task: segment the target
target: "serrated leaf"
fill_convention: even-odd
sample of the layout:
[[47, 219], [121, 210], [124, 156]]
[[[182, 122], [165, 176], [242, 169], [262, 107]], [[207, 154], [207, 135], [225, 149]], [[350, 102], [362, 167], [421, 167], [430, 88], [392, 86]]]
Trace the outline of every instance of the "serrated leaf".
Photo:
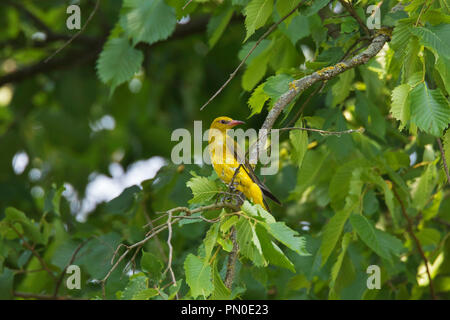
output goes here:
[[249, 117], [253, 116], [253, 115], [261, 113], [263, 107], [265, 103], [269, 98], [269, 95], [266, 94], [263, 89], [265, 83], [262, 83], [253, 91], [248, 101], [248, 104], [251, 110], [251, 113]]
[[166, 39], [174, 32], [177, 20], [176, 18], [175, 9], [166, 4], [164, 0], [125, 0], [123, 5], [127, 12], [121, 19], [121, 25], [128, 35], [133, 41], [133, 46], [142, 41], [151, 44], [158, 41]]
[[448, 125], [450, 121], [450, 107], [448, 102], [439, 89], [432, 90], [428, 89], [425, 83], [421, 83], [411, 90], [410, 94], [411, 108], [411, 119], [421, 130], [438, 137], [442, 136], [444, 130]]
[[234, 215], [230, 217], [229, 217], [222, 223], [220, 227], [220, 231], [223, 233], [226, 233], [232, 226], [236, 224], [239, 218], [235, 215]]
[[409, 120], [410, 114], [410, 107], [408, 99], [410, 88], [409, 84], [403, 84], [398, 86], [392, 91], [391, 98], [391, 113], [393, 117], [400, 121], [400, 125], [399, 128], [400, 130], [404, 128]]
[[137, 295], [144, 290], [148, 289], [147, 286], [147, 277], [143, 274], [142, 273], [131, 276], [129, 282], [127, 286], [123, 292], [121, 299], [124, 300], [129, 300], [134, 299], [134, 296]]
[[306, 242], [305, 238], [300, 236], [297, 231], [290, 228], [283, 222], [274, 222], [272, 223], [267, 223], [263, 224], [263, 225], [269, 233], [271, 235], [277, 240], [279, 241], [295, 252], [302, 256], [309, 256], [310, 254], [306, 249]]
[[212, 280], [212, 270], [211, 266], [198, 257], [192, 254], [189, 254], [186, 259], [184, 265], [185, 272], [186, 276], [186, 282], [191, 290], [191, 294], [193, 298], [197, 298], [199, 296], [207, 297], [214, 291], [214, 286]]
[[250, 202], [246, 200], [241, 207], [242, 210], [246, 215], [255, 217], [262, 221], [270, 223], [275, 222], [275, 218], [258, 204], [254, 205], [250, 203]]
[[197, 176], [190, 179], [186, 184], [192, 191], [193, 195], [193, 198], [189, 200], [189, 203], [204, 203], [210, 200], [220, 191], [218, 187], [215, 182], [208, 179], [209, 178]]
[[245, 24], [247, 32], [244, 42], [252, 35], [253, 35], [256, 30], [265, 25], [266, 21], [270, 16], [272, 12], [273, 6], [273, 0], [252, 0], [245, 8], [244, 12], [245, 18]]
[[450, 25], [446, 24], [440, 24], [440, 25], [429, 27], [415, 27], [410, 29], [410, 32], [418, 37], [421, 44], [427, 47], [435, 53], [436, 53], [443, 57], [450, 58], [450, 45], [447, 43], [450, 38]]
[[213, 249], [216, 244], [218, 235], [219, 228], [219, 224], [217, 223], [213, 223], [215, 224], [212, 224], [205, 237], [203, 241], [205, 248], [205, 261], [209, 261]]
[[255, 231], [255, 227], [245, 218], [241, 217], [236, 225], [237, 237], [237, 241], [239, 245], [239, 252], [251, 261], [257, 266], [265, 266], [266, 262], [262, 253], [261, 245]]
[[283, 252], [271, 239], [265, 228], [257, 224], [256, 228], [256, 232], [260, 241], [262, 249], [264, 256], [269, 262], [271, 264], [282, 267], [286, 268], [291, 271], [295, 273], [295, 269], [293, 263], [287, 258]]
[[128, 39], [124, 38], [111, 38], [106, 43], [101, 53], [97, 62], [97, 70], [99, 77], [102, 82], [111, 86], [111, 93], [119, 85], [131, 79], [140, 68], [144, 58], [142, 52], [132, 47], [129, 43]]

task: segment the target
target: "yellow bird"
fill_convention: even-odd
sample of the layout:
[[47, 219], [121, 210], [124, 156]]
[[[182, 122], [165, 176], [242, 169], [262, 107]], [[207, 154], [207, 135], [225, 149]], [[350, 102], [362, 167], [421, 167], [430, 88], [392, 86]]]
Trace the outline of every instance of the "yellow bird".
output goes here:
[[[228, 185], [233, 181], [233, 187], [244, 194], [246, 198], [261, 206], [269, 212], [269, 208], [264, 198], [265, 195], [280, 205], [281, 203], [259, 179], [254, 172], [252, 166], [246, 163], [237, 143], [228, 135], [227, 131], [237, 125], [245, 123], [228, 117], [218, 117], [211, 124], [209, 135], [209, 150], [213, 167], [215, 171], [223, 182]], [[236, 175], [234, 174], [240, 165]]]

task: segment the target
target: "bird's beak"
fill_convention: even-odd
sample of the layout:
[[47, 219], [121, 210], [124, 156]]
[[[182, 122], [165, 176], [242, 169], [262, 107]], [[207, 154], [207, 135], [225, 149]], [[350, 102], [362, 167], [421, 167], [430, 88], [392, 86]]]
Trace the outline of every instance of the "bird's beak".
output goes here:
[[229, 122], [229, 126], [232, 127], [233, 127], [240, 124], [245, 124], [245, 122], [237, 120], [233, 120]]

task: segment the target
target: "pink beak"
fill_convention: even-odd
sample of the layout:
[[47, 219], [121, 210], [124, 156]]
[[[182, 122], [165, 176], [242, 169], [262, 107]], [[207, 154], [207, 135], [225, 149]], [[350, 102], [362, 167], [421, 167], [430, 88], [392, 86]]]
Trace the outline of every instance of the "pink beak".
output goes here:
[[240, 124], [245, 124], [245, 122], [237, 120], [233, 120], [229, 122], [229, 124], [232, 128], [233, 127]]

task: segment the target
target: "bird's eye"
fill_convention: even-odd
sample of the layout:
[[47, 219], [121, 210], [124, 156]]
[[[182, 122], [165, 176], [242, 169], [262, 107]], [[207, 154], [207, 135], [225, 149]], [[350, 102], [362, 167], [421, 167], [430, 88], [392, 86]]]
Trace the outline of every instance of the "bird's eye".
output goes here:
[[221, 120], [220, 123], [224, 124], [229, 123], [225, 120]]

